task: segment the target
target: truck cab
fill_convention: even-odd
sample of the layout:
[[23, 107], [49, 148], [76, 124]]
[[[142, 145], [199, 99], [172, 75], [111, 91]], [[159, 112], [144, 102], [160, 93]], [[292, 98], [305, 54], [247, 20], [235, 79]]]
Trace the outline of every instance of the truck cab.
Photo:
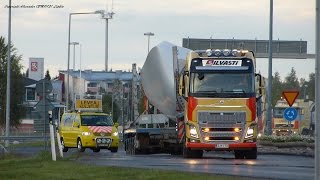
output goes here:
[[179, 93], [185, 100], [184, 123], [185, 121], [185, 135], [183, 149], [183, 153], [184, 157], [202, 157], [203, 151], [219, 150], [234, 151], [236, 158], [240, 159], [244, 158], [251, 159], [256, 159], [257, 155], [257, 147], [256, 143], [257, 131], [257, 126], [256, 101], [261, 97], [260, 82], [261, 76], [255, 73], [255, 58], [253, 53], [249, 51], [239, 50], [210, 50], [204, 51], [191, 51], [187, 57], [184, 72], [180, 78]]

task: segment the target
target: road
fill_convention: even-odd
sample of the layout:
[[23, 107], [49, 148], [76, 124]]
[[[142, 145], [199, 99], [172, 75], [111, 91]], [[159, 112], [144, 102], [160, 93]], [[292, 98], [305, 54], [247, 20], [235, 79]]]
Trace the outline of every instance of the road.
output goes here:
[[[78, 157], [77, 161], [96, 165], [105, 166], [133, 167], [138, 168], [146, 168], [181, 171], [196, 172], [209, 173], [225, 175], [251, 177], [248, 179], [271, 179], [294, 180], [308, 180], [314, 179], [314, 159], [311, 157], [263, 154], [259, 155], [257, 160], [236, 160], [232, 153], [227, 152], [223, 153], [222, 152], [218, 153], [209, 152], [204, 154], [204, 158], [200, 159], [185, 159], [180, 156], [174, 156], [165, 154], [147, 155], [133, 155], [135, 156], [128, 155], [122, 150], [120, 150], [116, 153], [111, 153], [110, 151], [104, 150], [98, 153], [94, 153], [88, 149]], [[73, 154], [69, 152], [64, 155]]]

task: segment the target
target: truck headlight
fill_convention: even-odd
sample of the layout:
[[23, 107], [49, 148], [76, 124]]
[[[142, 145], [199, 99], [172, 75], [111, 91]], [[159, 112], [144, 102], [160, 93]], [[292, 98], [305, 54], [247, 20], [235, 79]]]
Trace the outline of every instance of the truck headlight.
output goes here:
[[118, 136], [118, 132], [115, 132], [111, 134], [114, 136]]
[[92, 133], [88, 132], [82, 132], [82, 135], [84, 136], [88, 136]]
[[245, 137], [246, 138], [252, 138], [254, 133], [254, 128], [252, 127], [248, 127]]
[[189, 127], [190, 131], [190, 136], [196, 138], [198, 138], [198, 134], [196, 129], [195, 126], [190, 125]]

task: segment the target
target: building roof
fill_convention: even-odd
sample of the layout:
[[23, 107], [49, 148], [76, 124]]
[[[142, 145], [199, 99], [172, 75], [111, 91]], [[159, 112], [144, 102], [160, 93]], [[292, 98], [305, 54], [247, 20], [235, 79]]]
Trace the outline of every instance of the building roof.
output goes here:
[[[81, 71], [81, 78], [85, 79], [87, 81], [108, 81], [119, 80], [128, 81], [132, 80], [133, 75], [132, 72], [114, 71], [107, 71], [109, 72], [104, 71], [100, 71], [84, 70], [85, 71]], [[70, 75], [73, 77], [80, 78], [80, 71], [74, 71], [70, 70]], [[63, 74], [67, 74], [67, 71], [58, 71]]]
[[23, 82], [25, 87], [26, 86], [32, 85], [37, 83], [38, 81], [27, 77], [23, 77]]

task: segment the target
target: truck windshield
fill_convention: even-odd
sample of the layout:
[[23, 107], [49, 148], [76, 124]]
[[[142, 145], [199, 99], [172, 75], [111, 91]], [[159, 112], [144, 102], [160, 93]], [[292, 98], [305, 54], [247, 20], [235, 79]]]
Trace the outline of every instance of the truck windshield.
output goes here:
[[194, 72], [196, 73], [191, 73], [190, 80], [190, 92], [193, 93], [254, 93], [254, 83], [255, 77], [254, 79], [253, 73], [210, 73]]
[[81, 124], [84, 126], [113, 126], [113, 122], [111, 118], [109, 116], [101, 115], [82, 115], [81, 118]]

